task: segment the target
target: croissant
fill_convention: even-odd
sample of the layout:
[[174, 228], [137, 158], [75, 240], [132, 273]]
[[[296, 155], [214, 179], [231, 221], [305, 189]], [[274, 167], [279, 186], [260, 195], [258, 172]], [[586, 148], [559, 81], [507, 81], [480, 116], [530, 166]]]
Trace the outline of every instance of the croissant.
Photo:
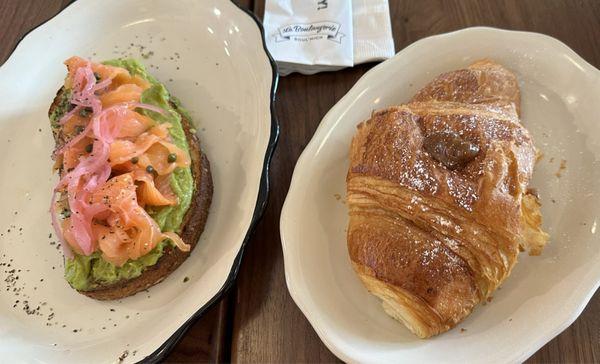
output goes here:
[[509, 275], [521, 251], [528, 251], [531, 256], [540, 254], [549, 237], [541, 228], [540, 204], [535, 193], [528, 189], [538, 152], [529, 133], [519, 121], [520, 93], [515, 74], [491, 60], [481, 60], [466, 68], [440, 75], [418, 92], [409, 103], [373, 113], [370, 119], [358, 125], [350, 150], [350, 164], [347, 176], [347, 200], [349, 208], [349, 224], [347, 232], [347, 247], [353, 268], [369, 291], [382, 299], [385, 312], [400, 321], [419, 337], [426, 338], [449, 330], [471, 313], [475, 306], [488, 298]]

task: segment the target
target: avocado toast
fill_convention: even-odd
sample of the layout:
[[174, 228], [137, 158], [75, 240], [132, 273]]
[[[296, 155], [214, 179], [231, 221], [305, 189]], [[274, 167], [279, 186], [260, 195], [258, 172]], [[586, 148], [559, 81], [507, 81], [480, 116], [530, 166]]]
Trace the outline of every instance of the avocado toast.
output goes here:
[[207, 218], [213, 188], [208, 158], [201, 150], [189, 116], [174, 97], [137, 61], [128, 59], [94, 63], [75, 56], [65, 62], [69, 71], [65, 84], [58, 92], [49, 110], [49, 115], [56, 146], [54, 157], [60, 180], [55, 190], [51, 207], [54, 228], [65, 249], [65, 278], [73, 288], [90, 297], [101, 300], [117, 299], [132, 295], [161, 281], [187, 258], [199, 239]]

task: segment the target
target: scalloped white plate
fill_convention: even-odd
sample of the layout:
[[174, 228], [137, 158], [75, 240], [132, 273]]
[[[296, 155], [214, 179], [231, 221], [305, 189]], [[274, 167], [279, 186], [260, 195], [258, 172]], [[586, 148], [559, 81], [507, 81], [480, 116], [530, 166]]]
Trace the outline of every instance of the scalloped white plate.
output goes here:
[[[264, 48], [260, 24], [229, 0], [128, 0], [79, 0], [25, 37], [5, 64], [0, 69], [0, 202], [0, 362], [115, 362], [122, 358], [129, 363], [147, 358], [155, 362], [167, 353], [188, 326], [234, 279], [250, 229], [262, 213], [267, 195], [267, 165], [277, 134], [277, 126], [271, 112], [271, 101], [277, 79], [270, 57]], [[199, 244], [184, 264], [160, 284], [129, 298], [114, 302], [100, 302], [88, 298], [71, 289], [63, 278], [62, 255], [49, 236], [51, 229], [48, 211], [51, 192], [57, 177], [52, 175], [50, 154], [54, 146], [46, 113], [57, 90], [61, 86], [66, 70], [62, 62], [73, 54], [100, 60], [129, 56], [141, 58], [151, 73], [164, 83], [192, 114], [203, 148], [210, 159], [215, 189], [207, 224]]]
[[[421, 40], [404, 49], [391, 59], [373, 68], [328, 112], [297, 163], [280, 221], [287, 285], [293, 298], [329, 349], [342, 359], [351, 362], [473, 362], [502, 363], [523, 361], [574, 321], [584, 308], [600, 283], [600, 229], [597, 225], [600, 213], [600, 171], [599, 166], [600, 150], [600, 72], [559, 41], [541, 34], [498, 30], [490, 28], [471, 28]], [[385, 314], [378, 299], [369, 294], [352, 271], [346, 249], [347, 208], [343, 203], [349, 146], [357, 124], [369, 117], [372, 111], [405, 102], [419, 89], [440, 73], [458, 69], [484, 57], [492, 58], [516, 72], [522, 89], [522, 121], [531, 132], [544, 157], [537, 165], [532, 186], [537, 187], [541, 195], [545, 228], [551, 235], [551, 241], [540, 257], [521, 256], [516, 268], [489, 304], [479, 307], [453, 330], [428, 340], [417, 339], [403, 326]], [[566, 165], [559, 179], [556, 175], [564, 158]]]

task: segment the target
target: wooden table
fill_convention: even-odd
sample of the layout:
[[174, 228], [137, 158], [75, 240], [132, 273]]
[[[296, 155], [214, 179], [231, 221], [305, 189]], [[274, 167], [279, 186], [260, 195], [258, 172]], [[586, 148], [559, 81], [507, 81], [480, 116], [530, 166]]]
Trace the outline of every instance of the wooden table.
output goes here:
[[[279, 216], [289, 185], [295, 163], [324, 115], [372, 65], [363, 65], [341, 71], [310, 76], [294, 75], [280, 79], [276, 109], [281, 128], [280, 140], [271, 165], [271, 192], [267, 209], [248, 245], [236, 283], [223, 299], [212, 307], [192, 327], [166, 360], [173, 363], [230, 361], [243, 362], [332, 362], [338, 360], [321, 342], [314, 331], [290, 297], [285, 284], [279, 229]], [[563, 41], [594, 66], [600, 69], [600, 1], [596, 0], [389, 0], [396, 50], [401, 49], [421, 38], [466, 27], [482, 25], [544, 33]], [[528, 362], [600, 362], [600, 292], [592, 299], [583, 313], [575, 323], [531, 357]], [[4, 62], [22, 35], [54, 15], [71, 2], [70, 0], [0, 0], [0, 63]], [[264, 9], [264, 0], [238, 0], [243, 5], [262, 17]]]

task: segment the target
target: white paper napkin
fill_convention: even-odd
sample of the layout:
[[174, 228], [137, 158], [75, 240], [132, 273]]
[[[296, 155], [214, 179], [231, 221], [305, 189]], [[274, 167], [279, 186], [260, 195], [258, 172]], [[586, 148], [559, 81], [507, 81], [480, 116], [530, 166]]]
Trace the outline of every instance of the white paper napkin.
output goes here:
[[294, 70], [297, 64], [299, 70], [310, 71], [305, 66], [318, 66], [322, 68], [349, 66], [353, 66], [352, 5], [349, 0], [267, 0], [265, 4], [265, 13], [263, 21], [267, 38], [267, 45], [272, 55], [277, 62], [282, 74], [286, 74]]
[[395, 54], [389, 13], [388, 0], [266, 0], [264, 19], [267, 46], [278, 64], [280, 75], [286, 75], [293, 72], [312, 74], [317, 72], [335, 70], [361, 63], [386, 59]]
[[352, 0], [354, 39], [353, 45], [354, 59], [354, 64], [358, 64], [383, 60], [390, 58], [395, 55], [395, 50], [392, 32], [388, 0]]

